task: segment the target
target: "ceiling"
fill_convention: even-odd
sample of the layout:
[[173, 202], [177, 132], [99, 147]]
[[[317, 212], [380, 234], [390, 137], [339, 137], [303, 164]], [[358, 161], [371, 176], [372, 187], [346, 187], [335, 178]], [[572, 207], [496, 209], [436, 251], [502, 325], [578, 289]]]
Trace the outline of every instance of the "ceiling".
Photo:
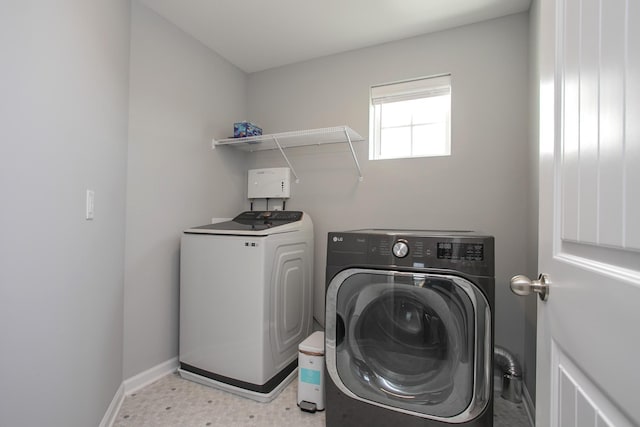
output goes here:
[[254, 72], [337, 53], [402, 39], [458, 26], [495, 18], [528, 10], [530, 0], [179, 0], [140, 0], [140, 1], [247, 73]]

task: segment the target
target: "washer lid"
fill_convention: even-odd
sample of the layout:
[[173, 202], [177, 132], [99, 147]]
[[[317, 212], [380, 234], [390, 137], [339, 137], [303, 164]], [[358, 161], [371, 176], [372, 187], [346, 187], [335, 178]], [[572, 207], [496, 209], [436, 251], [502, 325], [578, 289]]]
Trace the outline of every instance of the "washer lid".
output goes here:
[[185, 230], [186, 234], [213, 234], [236, 235], [250, 235], [263, 236], [280, 233], [290, 232], [299, 230], [304, 216], [303, 212], [299, 211], [245, 211], [238, 215], [233, 220], [219, 223], [205, 225]]

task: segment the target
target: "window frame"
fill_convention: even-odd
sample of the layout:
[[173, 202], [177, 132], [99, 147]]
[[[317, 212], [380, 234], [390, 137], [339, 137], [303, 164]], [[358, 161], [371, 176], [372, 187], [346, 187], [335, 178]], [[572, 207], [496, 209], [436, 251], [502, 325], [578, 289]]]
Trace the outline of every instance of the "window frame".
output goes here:
[[[380, 160], [405, 159], [427, 157], [442, 157], [451, 155], [451, 107], [452, 83], [451, 72], [435, 75], [415, 78], [370, 86], [369, 95], [369, 126], [370, 130], [369, 137], [369, 160]], [[409, 142], [411, 151], [408, 155], [390, 156], [381, 156], [384, 142], [381, 140], [382, 128], [381, 106], [388, 103], [430, 98], [444, 95], [448, 95], [448, 107], [445, 112], [445, 137], [443, 150], [436, 154], [415, 154], [413, 135], [414, 128], [425, 123], [414, 124], [412, 116], [410, 125], [404, 126], [409, 129], [411, 133]]]

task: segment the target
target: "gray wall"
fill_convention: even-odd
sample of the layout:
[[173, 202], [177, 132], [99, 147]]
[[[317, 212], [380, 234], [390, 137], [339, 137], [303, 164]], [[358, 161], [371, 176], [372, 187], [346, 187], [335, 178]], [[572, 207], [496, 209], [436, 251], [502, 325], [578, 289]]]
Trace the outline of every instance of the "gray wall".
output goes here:
[[[325, 242], [327, 231], [361, 227], [474, 228], [497, 236], [497, 342], [515, 351], [522, 359], [525, 329], [522, 303], [507, 291], [509, 276], [535, 269], [534, 247], [524, 241], [536, 232], [526, 204], [534, 202], [528, 174], [535, 165], [527, 145], [527, 16], [523, 14], [271, 70], [248, 76], [134, 0], [97, 1], [60, 0], [54, 5], [25, 1], [5, 6], [0, 21], [0, 43], [3, 65], [0, 72], [0, 197], [0, 337], [0, 425], [98, 425], [123, 380], [178, 356], [179, 238], [183, 228], [208, 222], [211, 217], [232, 216], [245, 207], [246, 169], [286, 165], [275, 151], [246, 156], [233, 150], [210, 150], [211, 137], [227, 137], [232, 122], [246, 118], [259, 122], [269, 132], [348, 124], [367, 138], [368, 120], [368, 87], [373, 84], [446, 72], [453, 73], [453, 155], [449, 158], [367, 161], [367, 142], [355, 143], [366, 180], [359, 184], [347, 148], [339, 145], [294, 149], [289, 152], [301, 178], [287, 207], [308, 211], [314, 219], [316, 236], [316, 317], [323, 322]], [[86, 188], [96, 192], [96, 217], [92, 222], [84, 219]]]
[[133, 0], [132, 9], [128, 177], [127, 182], [127, 210], [124, 353], [124, 379], [128, 378], [178, 356], [179, 295], [179, 243], [182, 230], [192, 226], [209, 223], [212, 217], [233, 216], [241, 210], [246, 186], [246, 163], [242, 154], [231, 150], [211, 150], [211, 139], [229, 136], [234, 122], [246, 117], [246, 75], [223, 59], [138, 2]]
[[[290, 149], [289, 155], [302, 181], [292, 187], [292, 196], [287, 208], [306, 210], [314, 220], [316, 237], [315, 282], [315, 317], [323, 322], [326, 237], [328, 231], [370, 227], [475, 229], [496, 236], [496, 343], [513, 350], [522, 362], [524, 345], [524, 302], [511, 294], [508, 287], [509, 277], [527, 270], [529, 265], [527, 244], [529, 188], [528, 107], [528, 14], [519, 14], [486, 22], [256, 73], [249, 76], [249, 119], [261, 124], [266, 133], [348, 124], [366, 138], [368, 131], [368, 92], [371, 85], [415, 77], [452, 73], [452, 157], [368, 161], [367, 142], [356, 143], [365, 181], [359, 183], [346, 147], [338, 145]], [[251, 167], [273, 167], [286, 165], [276, 152], [261, 152], [250, 155]]]
[[[125, 0], [63, 0], [48, 2], [23, 0], [3, 3], [0, 19], [0, 142], [0, 426], [95, 426], [99, 424], [122, 381], [123, 315], [123, 294], [129, 52], [129, 2]], [[85, 221], [85, 193], [87, 189], [95, 190], [95, 220]]]

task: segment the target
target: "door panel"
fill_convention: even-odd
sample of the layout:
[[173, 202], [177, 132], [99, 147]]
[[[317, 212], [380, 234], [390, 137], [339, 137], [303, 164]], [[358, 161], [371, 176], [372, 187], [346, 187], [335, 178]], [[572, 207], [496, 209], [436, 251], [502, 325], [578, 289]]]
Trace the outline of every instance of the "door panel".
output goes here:
[[560, 426], [573, 427], [621, 427], [631, 425], [626, 417], [611, 403], [607, 397], [602, 395], [598, 388], [572, 361], [559, 347], [555, 346], [552, 349], [553, 364], [557, 367], [554, 373], [554, 383], [559, 391], [558, 417]]
[[264, 302], [271, 307], [269, 317], [271, 350], [276, 370], [280, 370], [290, 363], [297, 354], [297, 345], [309, 335], [311, 327], [311, 286], [309, 280], [311, 274], [309, 270], [308, 260], [309, 258], [307, 245], [302, 243], [298, 244], [291, 244], [285, 243], [271, 249], [274, 251], [271, 280], [271, 301]]
[[625, 219], [623, 215], [624, 197], [623, 192], [624, 184], [624, 126], [625, 44], [625, 1], [611, 1], [602, 9], [600, 73], [599, 86], [600, 91], [599, 114], [600, 133], [598, 179], [598, 188], [605, 191], [598, 191], [598, 243], [604, 246], [621, 248], [626, 247], [623, 238]]
[[[577, 221], [578, 231], [578, 241], [588, 243], [597, 243], [597, 210], [598, 130], [598, 71], [599, 59], [598, 32], [590, 29], [597, 29], [598, 19], [598, 0], [581, 0], [581, 13], [575, 14], [567, 14], [563, 17], [568, 25], [575, 22], [570, 28], [578, 33], [580, 43], [579, 55], [580, 61], [578, 70], [579, 80], [579, 90], [577, 94], [579, 99], [578, 122], [579, 132], [577, 144], [579, 148], [579, 178], [577, 191], [570, 189], [569, 191], [577, 193], [577, 216], [566, 219], [571, 222]], [[583, 31], [585, 25], [591, 31]]]
[[[640, 217], [640, 196], [638, 188], [640, 181], [640, 134], [640, 96], [628, 96], [625, 100], [625, 145], [624, 174], [624, 196], [625, 200], [624, 217], [626, 217], [624, 238], [627, 247], [640, 250], [640, 221], [636, 220]], [[626, 26], [628, 44], [636, 48], [626, 48], [625, 93], [640, 94], [640, 51], [637, 47], [640, 40], [640, 26], [638, 22], [638, 16], [640, 16], [640, 1], [627, 1], [627, 10], [628, 22]]]
[[540, 104], [540, 231], [539, 271], [549, 275], [552, 282], [547, 302], [538, 301], [538, 368], [536, 406], [536, 420], [538, 426], [620, 426], [640, 424], [640, 407], [637, 400], [637, 386], [640, 382], [640, 370], [635, 369], [640, 348], [637, 330], [640, 320], [640, 255], [638, 241], [640, 166], [638, 121], [640, 96], [638, 58], [640, 11], [637, 0], [539, 0], [537, 20]]

